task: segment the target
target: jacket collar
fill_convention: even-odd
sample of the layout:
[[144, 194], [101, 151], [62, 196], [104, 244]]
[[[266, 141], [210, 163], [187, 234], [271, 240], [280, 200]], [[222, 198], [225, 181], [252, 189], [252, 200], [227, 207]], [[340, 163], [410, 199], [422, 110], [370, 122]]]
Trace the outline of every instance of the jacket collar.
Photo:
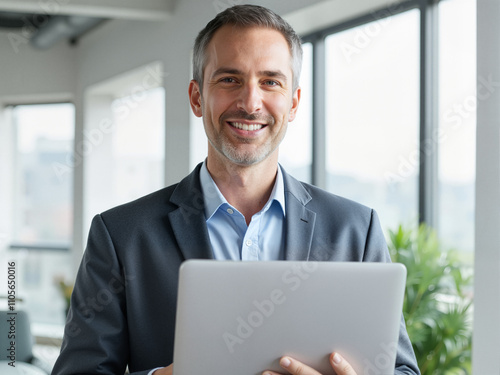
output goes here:
[[303, 184], [285, 172], [283, 168], [282, 169], [285, 187], [285, 200], [287, 213], [286, 218], [286, 229], [285, 256], [286, 260], [309, 260], [316, 217], [316, 213], [310, 210], [306, 206], [313, 199], [305, 188]]
[[178, 206], [177, 209], [169, 213], [170, 222], [175, 236], [180, 249], [186, 259], [213, 259], [213, 254], [205, 219], [203, 194], [201, 189], [200, 176], [201, 162], [194, 170], [177, 185], [170, 198], [170, 202]]
[[[171, 224], [181, 251], [186, 259], [197, 258], [213, 259], [213, 254], [205, 219], [203, 195], [200, 180], [200, 171], [202, 162], [194, 170], [177, 185], [169, 201], [179, 207], [169, 214]], [[292, 177], [281, 167], [285, 189], [286, 220], [285, 255], [286, 260], [309, 260], [316, 214], [305, 206], [313, 199], [302, 183]]]

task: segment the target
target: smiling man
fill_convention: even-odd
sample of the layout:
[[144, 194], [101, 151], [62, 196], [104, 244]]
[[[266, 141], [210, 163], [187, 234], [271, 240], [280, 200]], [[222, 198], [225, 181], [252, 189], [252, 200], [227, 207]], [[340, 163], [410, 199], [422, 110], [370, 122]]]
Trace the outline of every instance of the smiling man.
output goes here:
[[[201, 258], [224, 260], [289, 260], [389, 262], [390, 258], [376, 213], [371, 209], [295, 180], [278, 165], [278, 152], [289, 123], [295, 119], [302, 91], [298, 85], [302, 55], [300, 38], [283, 19], [268, 9], [259, 6], [239, 5], [222, 12], [201, 31], [196, 39], [193, 58], [194, 76], [189, 85], [189, 101], [195, 116], [202, 117], [209, 145], [207, 159], [181, 182], [96, 216], [93, 221], [86, 250], [76, 281], [61, 354], [52, 374], [121, 374], [127, 366], [133, 374], [171, 375], [173, 350], [178, 274], [181, 263], [186, 259]], [[419, 370], [402, 319], [394, 374], [418, 374]], [[288, 356], [279, 360], [285, 374], [318, 375], [317, 371]], [[331, 353], [330, 362], [337, 375], [353, 375], [354, 371], [339, 353]], [[108, 290], [109, 274], [120, 273], [127, 282], [120, 290]], [[104, 299], [97, 309], [89, 301]], [[276, 375], [262, 368], [263, 374]]]
[[261, 27], [243, 27], [232, 25], [225, 25], [216, 31], [206, 49], [202, 85], [195, 80], [191, 81], [189, 88], [190, 103], [195, 115], [202, 117], [209, 143], [206, 167], [218, 188], [229, 203], [243, 215], [247, 224], [251, 222], [252, 216], [261, 210], [269, 198], [276, 178], [278, 167], [278, 147], [285, 135], [288, 123], [294, 119], [300, 99], [300, 88], [294, 87], [292, 66], [288, 44], [281, 33], [273, 29]]

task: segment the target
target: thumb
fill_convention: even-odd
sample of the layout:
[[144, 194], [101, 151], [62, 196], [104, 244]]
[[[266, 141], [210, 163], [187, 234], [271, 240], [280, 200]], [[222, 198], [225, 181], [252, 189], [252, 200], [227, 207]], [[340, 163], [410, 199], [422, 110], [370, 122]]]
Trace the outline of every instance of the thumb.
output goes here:
[[331, 354], [330, 358], [330, 362], [337, 375], [356, 375], [356, 373], [350, 364], [339, 354], [335, 352]]

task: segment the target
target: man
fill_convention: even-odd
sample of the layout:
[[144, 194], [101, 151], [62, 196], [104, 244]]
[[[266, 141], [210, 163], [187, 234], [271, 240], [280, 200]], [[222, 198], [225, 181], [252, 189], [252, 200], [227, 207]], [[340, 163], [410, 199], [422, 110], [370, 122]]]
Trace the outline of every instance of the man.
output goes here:
[[[90, 231], [88, 244], [76, 282], [61, 353], [52, 374], [120, 374], [128, 364], [131, 373], [163, 375], [172, 374], [172, 365], [178, 270], [184, 259], [195, 258], [250, 260], [390, 261], [387, 248], [375, 211], [295, 180], [278, 166], [278, 147], [297, 111], [301, 92], [298, 86], [301, 62], [301, 41], [288, 24], [268, 9], [255, 6], [235, 6], [221, 13], [202, 30], [196, 40], [193, 59], [194, 77], [189, 86], [190, 105], [195, 115], [202, 117], [209, 144], [207, 159], [181, 182], [95, 217]], [[396, 374], [419, 374], [411, 346], [402, 321], [396, 368]], [[319, 374], [291, 357], [284, 357], [280, 362], [286, 374]], [[353, 375], [354, 371], [339, 353], [331, 353], [331, 364], [337, 375]]]

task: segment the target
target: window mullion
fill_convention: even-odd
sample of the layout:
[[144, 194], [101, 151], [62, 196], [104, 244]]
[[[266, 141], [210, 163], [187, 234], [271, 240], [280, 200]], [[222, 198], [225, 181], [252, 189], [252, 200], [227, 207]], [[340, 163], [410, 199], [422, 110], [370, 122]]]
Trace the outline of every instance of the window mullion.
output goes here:
[[313, 152], [312, 175], [312, 183], [321, 188], [326, 188], [326, 97], [326, 66], [325, 43], [324, 37], [320, 36], [313, 43], [313, 111], [312, 115], [313, 127]]
[[420, 128], [420, 146], [419, 189], [419, 222], [424, 222], [435, 228], [437, 227], [437, 210], [438, 204], [437, 200], [438, 168], [438, 145], [433, 140], [438, 124], [438, 5], [436, 1], [421, 0], [420, 8], [421, 12], [420, 47]]

